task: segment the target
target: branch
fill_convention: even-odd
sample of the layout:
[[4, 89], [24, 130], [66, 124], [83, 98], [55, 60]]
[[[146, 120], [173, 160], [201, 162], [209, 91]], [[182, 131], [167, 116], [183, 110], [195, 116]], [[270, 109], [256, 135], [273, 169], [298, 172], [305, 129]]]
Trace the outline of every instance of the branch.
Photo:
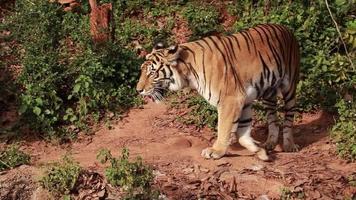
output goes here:
[[352, 61], [350, 57], [349, 53], [347, 49], [347, 47], [342, 37], [340, 30], [339, 30], [337, 22], [335, 21], [333, 16], [329, 7], [328, 1], [326, 0], [325, 0], [326, 6], [330, 15], [330, 16], [332, 20], [335, 25], [335, 27], [338, 33], [344, 48], [346, 53], [346, 55], [353, 69], [355, 69]]

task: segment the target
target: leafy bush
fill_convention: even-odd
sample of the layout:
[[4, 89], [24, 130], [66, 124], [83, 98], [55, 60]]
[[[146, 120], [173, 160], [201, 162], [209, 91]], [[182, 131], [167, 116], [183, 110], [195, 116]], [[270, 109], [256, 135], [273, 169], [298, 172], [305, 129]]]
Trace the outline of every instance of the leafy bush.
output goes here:
[[58, 196], [68, 195], [74, 188], [79, 176], [82, 169], [81, 168], [78, 163], [73, 161], [73, 159], [67, 156], [66, 156], [59, 162], [54, 163], [46, 170], [45, 175], [41, 178], [40, 182], [43, 187], [48, 190], [55, 195]]
[[11, 145], [2, 151], [0, 151], [0, 171], [13, 168], [24, 164], [28, 164], [30, 161], [30, 156], [27, 154], [21, 151], [18, 146], [14, 145]]
[[129, 152], [127, 149], [123, 149], [122, 154], [120, 158], [116, 158], [112, 156], [111, 152], [106, 149], [102, 149], [98, 154], [97, 157], [100, 161], [102, 163], [110, 162], [110, 166], [105, 169], [105, 175], [108, 180], [108, 182], [114, 186], [120, 186], [125, 194], [123, 199], [143, 199], [141, 200], [157, 199], [159, 194], [159, 193], [151, 188], [151, 184], [154, 178], [152, 170], [147, 166], [144, 165], [141, 158], [138, 157], [134, 162], [129, 162]]
[[73, 124], [80, 128], [102, 117], [106, 110], [121, 111], [133, 105], [137, 102], [133, 86], [138, 76], [140, 62], [132, 52], [124, 49], [115, 40], [99, 47], [91, 43], [89, 31], [89, 19], [87, 14], [64, 12], [59, 4], [46, 1], [35, 0], [35, 3], [30, 1], [16, 1], [15, 13], [7, 19], [7, 27], [12, 33], [12, 38], [21, 44], [18, 51], [21, 56], [20, 63], [24, 66], [18, 81], [23, 90], [20, 96], [20, 112], [24, 119], [35, 130], [47, 133], [51, 135], [65, 133], [64, 125]]
[[197, 3], [190, 3], [183, 9], [182, 14], [187, 21], [188, 21], [190, 29], [193, 31], [193, 38], [190, 39], [196, 39], [202, 36], [206, 36], [214, 32], [219, 32], [223, 29], [222, 28], [219, 22], [219, 12], [214, 8], [216, 7], [206, 5], [202, 6], [201, 5], [197, 5]]
[[337, 108], [340, 115], [337, 123], [332, 129], [332, 136], [337, 146], [337, 150], [340, 155], [345, 158], [351, 160], [356, 160], [356, 104], [351, 101], [340, 100], [336, 105]]

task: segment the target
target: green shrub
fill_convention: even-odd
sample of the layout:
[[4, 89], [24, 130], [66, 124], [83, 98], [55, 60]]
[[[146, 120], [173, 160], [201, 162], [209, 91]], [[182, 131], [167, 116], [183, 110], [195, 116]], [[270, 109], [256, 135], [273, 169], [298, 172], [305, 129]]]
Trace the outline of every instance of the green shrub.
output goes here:
[[346, 101], [341, 99], [336, 105], [340, 116], [337, 122], [332, 129], [332, 137], [336, 144], [339, 155], [346, 159], [352, 160], [352, 161], [356, 160], [356, 107], [355, 103], [350, 100]]
[[5, 150], [0, 151], [0, 171], [13, 168], [24, 164], [28, 164], [30, 161], [30, 156], [27, 154], [21, 151], [18, 146], [14, 145], [11, 145], [4, 149]]
[[158, 198], [159, 193], [151, 188], [151, 185], [154, 177], [153, 174], [152, 169], [144, 165], [141, 158], [136, 158], [134, 162], [129, 161], [129, 152], [127, 149], [123, 149], [122, 154], [120, 158], [116, 158], [112, 156], [110, 151], [106, 149], [102, 149], [97, 156], [101, 163], [105, 163], [109, 161], [110, 165], [105, 169], [105, 175], [109, 183], [114, 186], [119, 186], [125, 194], [123, 198], [128, 200], [133, 199], [137, 200], [140, 199], [145, 200], [154, 199]]
[[108, 42], [100, 46], [92, 44], [89, 32], [89, 19], [88, 15], [80, 13], [64, 12], [62, 7], [58, 4], [47, 1], [33, 0], [35, 1], [16, 1], [15, 13], [7, 19], [7, 27], [12, 33], [12, 38], [20, 44], [18, 51], [21, 56], [19, 60], [23, 67], [18, 81], [23, 90], [19, 98], [19, 111], [24, 121], [29, 124], [33, 130], [43, 132], [52, 136], [69, 134], [62, 128], [73, 123], [77, 128], [83, 128], [104, 116], [106, 110], [119, 112], [133, 105], [138, 102], [133, 88], [139, 72], [140, 62], [132, 52], [125, 49], [115, 41]]
[[193, 96], [187, 100], [188, 107], [192, 110], [191, 111], [187, 119], [185, 119], [185, 123], [189, 123], [197, 125], [198, 127], [202, 127], [206, 125], [210, 128], [215, 129], [217, 126], [217, 122], [218, 116], [217, 111], [215, 107], [210, 105], [203, 97], [199, 96]]
[[197, 5], [197, 3], [191, 3], [186, 5], [186, 7], [182, 10], [182, 14], [189, 24], [189, 26], [193, 33], [193, 35], [191, 39], [196, 39], [200, 37], [210, 35], [211, 33], [223, 31], [219, 21], [219, 13], [216, 9], [215, 7], [207, 5], [201, 6], [203, 5]]
[[64, 156], [60, 162], [53, 163], [47, 170], [45, 173], [45, 175], [41, 178], [40, 182], [42, 186], [56, 196], [61, 196], [70, 194], [73, 189], [74, 189], [79, 176], [82, 169], [81, 168], [77, 162], [73, 161], [73, 159], [67, 156]]
[[169, 29], [171, 29], [172, 24], [167, 24], [166, 27], [159, 29], [159, 27], [152, 25], [148, 26], [148, 25], [136, 20], [127, 19], [118, 25], [119, 29], [116, 33], [116, 36], [119, 42], [124, 45], [131, 49], [139, 48], [148, 49], [152, 48], [154, 42], [171, 40], [169, 34]]

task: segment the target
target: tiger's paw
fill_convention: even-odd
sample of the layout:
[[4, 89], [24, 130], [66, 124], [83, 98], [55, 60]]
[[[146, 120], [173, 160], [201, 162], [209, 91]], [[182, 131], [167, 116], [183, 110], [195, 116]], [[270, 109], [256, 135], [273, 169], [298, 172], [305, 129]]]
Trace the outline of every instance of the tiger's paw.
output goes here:
[[298, 152], [300, 148], [299, 145], [298, 145], [293, 142], [284, 142], [283, 147], [284, 152]]
[[260, 160], [265, 161], [270, 161], [270, 158], [267, 154], [266, 150], [262, 148], [259, 148], [261, 149], [257, 152], [256, 153], [257, 156]]
[[207, 159], [218, 159], [224, 156], [226, 152], [227, 151], [221, 150], [216, 150], [211, 147], [210, 147], [203, 149], [201, 155], [203, 157]]

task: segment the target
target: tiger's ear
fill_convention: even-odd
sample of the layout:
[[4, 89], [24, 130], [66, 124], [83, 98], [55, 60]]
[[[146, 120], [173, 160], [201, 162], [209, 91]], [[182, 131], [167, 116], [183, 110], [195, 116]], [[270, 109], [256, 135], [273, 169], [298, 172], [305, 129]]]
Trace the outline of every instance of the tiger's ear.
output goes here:
[[177, 65], [177, 60], [179, 59], [180, 55], [181, 48], [176, 44], [171, 46], [166, 49], [167, 50], [166, 54], [167, 60], [170, 64], [170, 65], [175, 66]]

